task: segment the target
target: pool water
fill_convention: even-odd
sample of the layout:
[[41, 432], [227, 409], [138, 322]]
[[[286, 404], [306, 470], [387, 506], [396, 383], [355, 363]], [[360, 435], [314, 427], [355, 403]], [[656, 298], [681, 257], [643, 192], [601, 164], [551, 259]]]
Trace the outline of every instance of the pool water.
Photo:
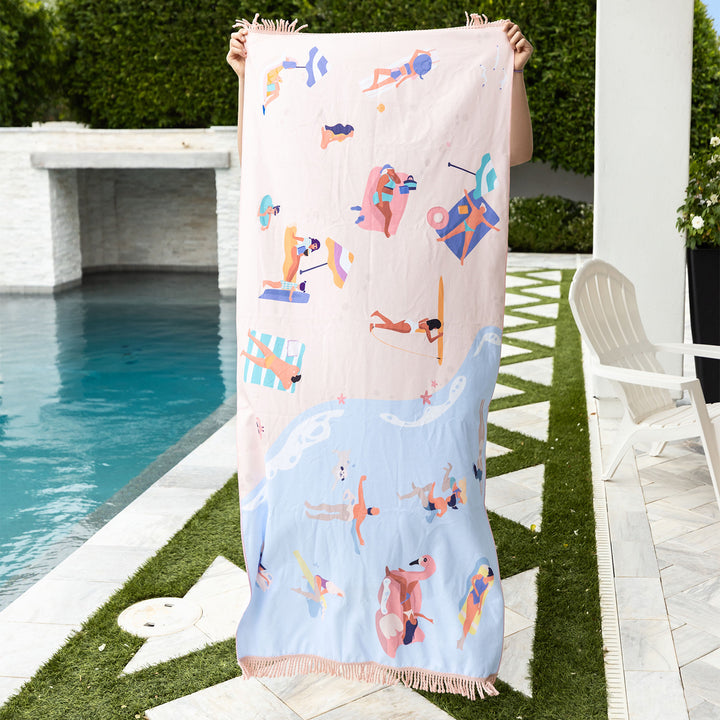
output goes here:
[[87, 276], [81, 287], [53, 296], [0, 296], [0, 586], [42, 554], [86, 516], [144, 470], [154, 460], [235, 393], [235, 354], [234, 299], [220, 297], [215, 275], [199, 273], [113, 273]]

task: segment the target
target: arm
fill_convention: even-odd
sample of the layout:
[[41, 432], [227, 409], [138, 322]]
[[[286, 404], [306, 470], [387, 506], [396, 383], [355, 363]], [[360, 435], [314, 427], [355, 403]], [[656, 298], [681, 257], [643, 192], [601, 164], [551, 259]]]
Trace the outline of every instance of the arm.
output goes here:
[[510, 150], [510, 166], [517, 165], [530, 161], [533, 149], [532, 126], [524, 80], [523, 69], [534, 50], [532, 46], [522, 34], [517, 25], [507, 20], [504, 28], [514, 52], [514, 68], [512, 90], [511, 115]]
[[234, 70], [238, 77], [238, 151], [240, 160], [242, 160], [242, 139], [243, 117], [244, 90], [245, 76], [245, 63], [247, 55], [247, 51], [245, 45], [248, 32], [246, 28], [241, 28], [231, 34], [230, 46], [226, 59], [228, 63]]

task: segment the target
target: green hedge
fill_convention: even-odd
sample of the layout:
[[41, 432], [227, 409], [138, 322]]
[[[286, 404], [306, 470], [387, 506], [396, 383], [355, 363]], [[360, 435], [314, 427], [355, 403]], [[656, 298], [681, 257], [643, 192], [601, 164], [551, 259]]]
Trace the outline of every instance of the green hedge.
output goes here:
[[708, 140], [716, 131], [720, 114], [720, 41], [703, 3], [699, 0], [695, 0], [693, 48], [693, 70], [691, 136], [691, 152], [706, 151]]
[[511, 198], [508, 242], [511, 250], [517, 252], [540, 252], [544, 253], [563, 252], [591, 253], [593, 244], [593, 204], [573, 201], [559, 196], [540, 196], [533, 198]]
[[[135, 128], [200, 127], [235, 124], [237, 117], [237, 79], [225, 61], [231, 27], [236, 17], [253, 16], [254, 11], [228, 0], [60, 0], [58, 7], [63, 26], [72, 30], [72, 40], [69, 47], [66, 89], [75, 117], [96, 127]], [[292, 0], [274, 3], [272, 15], [294, 14], [298, 6]]]
[[59, 44], [52, 22], [53, 13], [41, 3], [27, 0], [0, 0], [0, 126], [23, 126], [46, 117], [53, 102], [57, 79], [58, 53]]

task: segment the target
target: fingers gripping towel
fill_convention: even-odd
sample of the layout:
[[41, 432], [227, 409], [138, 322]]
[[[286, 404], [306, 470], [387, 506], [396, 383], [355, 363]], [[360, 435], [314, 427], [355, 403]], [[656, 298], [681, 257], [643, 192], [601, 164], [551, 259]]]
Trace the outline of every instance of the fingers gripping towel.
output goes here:
[[237, 655], [245, 676], [324, 672], [375, 682], [403, 682], [413, 687], [480, 697], [494, 693], [503, 642], [503, 602], [496, 552], [484, 505], [486, 418], [499, 366], [507, 246], [510, 106], [513, 76], [512, 51], [500, 23], [437, 30], [337, 35], [296, 32], [293, 25], [252, 22], [249, 26], [245, 88], [238, 295], [239, 369], [238, 420], [243, 543], [253, 595], [237, 631]]

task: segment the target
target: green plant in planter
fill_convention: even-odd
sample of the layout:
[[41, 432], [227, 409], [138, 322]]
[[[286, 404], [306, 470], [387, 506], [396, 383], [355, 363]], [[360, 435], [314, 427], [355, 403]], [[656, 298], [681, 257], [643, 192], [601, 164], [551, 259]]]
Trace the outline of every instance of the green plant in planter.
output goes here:
[[711, 137], [706, 149], [696, 152], [691, 156], [690, 167], [690, 179], [687, 187], [685, 202], [678, 209], [677, 229], [686, 232], [686, 244], [688, 248], [720, 246], [720, 130]]

